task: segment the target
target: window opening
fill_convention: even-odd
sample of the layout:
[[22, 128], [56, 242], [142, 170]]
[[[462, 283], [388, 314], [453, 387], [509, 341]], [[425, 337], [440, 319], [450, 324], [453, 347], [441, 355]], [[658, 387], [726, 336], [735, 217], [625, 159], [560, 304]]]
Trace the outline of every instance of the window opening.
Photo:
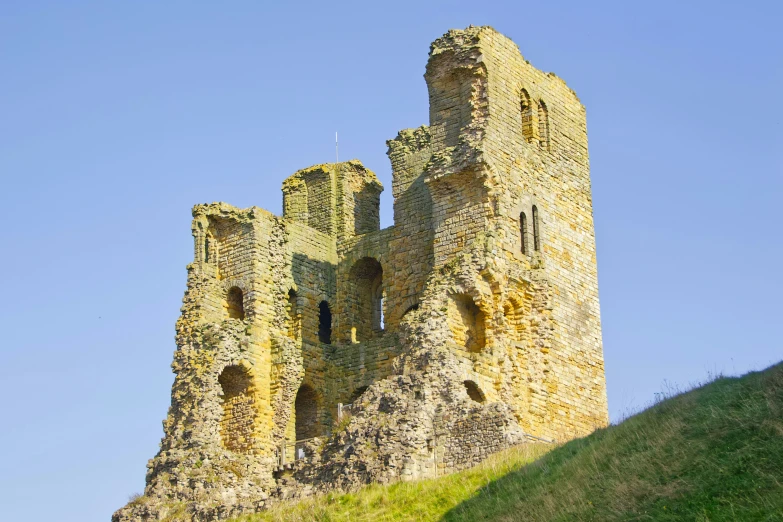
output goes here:
[[245, 318], [244, 303], [244, 298], [242, 290], [237, 287], [232, 287], [228, 290], [225, 305], [227, 316], [232, 319], [237, 319], [244, 320]]
[[470, 380], [467, 380], [463, 382], [467, 392], [470, 399], [478, 403], [482, 403], [485, 402], [485, 397], [483, 393], [479, 387], [475, 382]]
[[534, 250], [539, 252], [540, 248], [540, 228], [538, 211], [536, 206], [532, 206], [532, 210], [533, 226], [533, 230]]
[[520, 215], [520, 225], [521, 247], [521, 254], [527, 254], [528, 247], [527, 246], [527, 223], [526, 216], [523, 211]]
[[322, 301], [319, 305], [319, 324], [318, 337], [320, 342], [326, 344], [331, 344], [332, 326], [332, 316], [329, 305], [327, 301]]

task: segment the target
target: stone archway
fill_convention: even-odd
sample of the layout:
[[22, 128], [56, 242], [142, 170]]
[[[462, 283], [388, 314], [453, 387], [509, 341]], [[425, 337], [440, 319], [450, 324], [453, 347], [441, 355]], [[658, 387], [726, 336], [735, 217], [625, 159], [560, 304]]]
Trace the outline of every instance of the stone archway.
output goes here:
[[303, 384], [298, 390], [295, 401], [295, 436], [297, 441], [316, 437], [320, 435], [320, 431], [318, 419], [319, 410], [318, 397], [316, 392], [309, 384]]
[[252, 377], [247, 369], [239, 365], [232, 365], [226, 367], [221, 373], [218, 379], [222, 392], [222, 399], [223, 413], [220, 425], [221, 442], [226, 449], [240, 453], [248, 453], [252, 450], [256, 415], [253, 394]]

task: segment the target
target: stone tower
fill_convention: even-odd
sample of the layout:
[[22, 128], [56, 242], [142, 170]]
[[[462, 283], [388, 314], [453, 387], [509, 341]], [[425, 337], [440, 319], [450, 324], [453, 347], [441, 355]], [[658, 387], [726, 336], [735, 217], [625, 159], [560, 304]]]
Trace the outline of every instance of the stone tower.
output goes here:
[[394, 227], [379, 228], [379, 198], [382, 188], [375, 175], [357, 161], [319, 165], [297, 172], [283, 183], [284, 214], [281, 218], [255, 207], [243, 210], [221, 203], [194, 207], [194, 262], [188, 266], [188, 284], [177, 332], [172, 401], [159, 454], [150, 461], [145, 495], [116, 513], [114, 520], [146, 520], [183, 508], [201, 518], [219, 519], [263, 508], [277, 499], [363, 484], [435, 476], [472, 465], [494, 452], [532, 438], [561, 441], [586, 434], [608, 422], [600, 326], [596, 261], [584, 106], [560, 78], [530, 66], [513, 42], [487, 26], [449, 32], [432, 44], [425, 75], [430, 99], [430, 125], [400, 132], [387, 146], [393, 170]]

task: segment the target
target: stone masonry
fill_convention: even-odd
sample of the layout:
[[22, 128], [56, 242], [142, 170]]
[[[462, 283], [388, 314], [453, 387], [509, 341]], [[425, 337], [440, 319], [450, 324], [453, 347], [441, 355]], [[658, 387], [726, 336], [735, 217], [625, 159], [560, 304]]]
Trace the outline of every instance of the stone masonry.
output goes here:
[[535, 69], [512, 41], [487, 26], [448, 31], [431, 45], [425, 76], [430, 98], [430, 125], [402, 131], [387, 144], [393, 171], [394, 227], [379, 229], [379, 197], [383, 188], [374, 174], [357, 161], [318, 165], [297, 172], [283, 183], [284, 211], [282, 218], [256, 207], [241, 210], [225, 203], [196, 205], [193, 210], [194, 261], [188, 267], [187, 288], [176, 330], [172, 400], [159, 453], [148, 464], [146, 493], [114, 514], [112, 521], [219, 520], [263, 509], [272, 502], [322, 491], [436, 476], [474, 465], [498, 450], [535, 438], [562, 441], [589, 433], [608, 422], [602, 349], [585, 112], [575, 93], [558, 76]]

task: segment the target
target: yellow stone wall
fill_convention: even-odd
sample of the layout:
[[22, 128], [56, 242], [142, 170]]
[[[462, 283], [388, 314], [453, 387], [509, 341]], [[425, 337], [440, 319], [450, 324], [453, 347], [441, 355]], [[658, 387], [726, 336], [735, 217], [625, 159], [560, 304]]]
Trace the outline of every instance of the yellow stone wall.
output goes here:
[[[169, 495], [175, 467], [191, 460], [197, 472], [227, 480], [232, 494], [256, 501], [272, 489], [281, 445], [331, 431], [336, 424], [338, 404], [356, 401], [369, 386], [377, 403], [386, 397], [401, 411], [419, 416], [411, 453], [404, 455], [408, 477], [461, 468], [508, 444], [508, 435], [521, 433], [561, 440], [585, 434], [608, 423], [603, 361], [585, 109], [573, 91], [557, 76], [533, 68], [510, 39], [485, 26], [447, 33], [432, 44], [425, 75], [430, 98], [430, 125], [402, 131], [386, 144], [393, 171], [394, 226], [380, 230], [379, 199], [382, 188], [375, 175], [357, 161], [318, 165], [299, 171], [283, 182], [283, 217], [255, 207], [242, 210], [221, 202], [193, 207], [194, 261], [188, 267], [188, 285], [177, 327], [176, 377], [161, 451], [151, 464], [147, 491]], [[453, 426], [443, 445], [430, 448], [436, 423]], [[329, 342], [324, 342], [324, 308], [331, 314]], [[457, 409], [442, 417], [440, 406]]]
[[[395, 226], [379, 231], [379, 195], [382, 188], [375, 175], [356, 161], [310, 167], [294, 174], [283, 184], [284, 216], [280, 219], [259, 209], [239, 210], [224, 204], [196, 207], [194, 274], [203, 279], [193, 303], [200, 321], [211, 324], [229, 320], [228, 290], [239, 287], [244, 294], [245, 354], [241, 360], [252, 369], [258, 437], [257, 452], [271, 449], [278, 438], [295, 439], [296, 393], [303, 384], [315, 391], [318, 430], [325, 432], [335, 421], [337, 403], [350, 401], [357, 391], [391, 374], [394, 357], [403, 350], [395, 331], [406, 312], [419, 306], [423, 293], [447, 266], [461, 266], [468, 272], [483, 263], [485, 273], [469, 275], [469, 284], [447, 290], [447, 321], [454, 352], [487, 398], [513, 404], [521, 425], [532, 434], [560, 438], [588, 432], [607, 421], [584, 106], [560, 78], [531, 67], [511, 41], [487, 27], [450, 32], [434, 44], [426, 74], [431, 101], [430, 126], [401, 132], [389, 145], [395, 205]], [[325, 301], [331, 310], [331, 345], [319, 341], [320, 304]], [[513, 369], [499, 367], [496, 358], [501, 353], [512, 362]]]
[[[481, 50], [486, 62], [489, 110], [484, 143], [499, 185], [515, 189], [498, 191], [496, 206], [497, 240], [509, 262], [530, 265], [551, 288], [552, 346], [537, 346], [535, 354], [543, 368], [543, 382], [532, 392], [530, 400], [540, 406], [534, 418], [539, 431], [560, 438], [587, 433], [608, 422], [601, 335], [596, 258], [587, 141], [585, 108], [565, 82], [553, 74], [541, 72], [524, 59], [513, 41], [490, 29], [480, 30]], [[546, 124], [538, 117], [540, 110], [534, 112], [532, 140], [523, 139], [525, 130], [520, 108], [523, 90], [528, 93], [534, 107], [546, 106]], [[522, 211], [527, 215], [529, 255], [522, 255], [519, 216]], [[538, 212], [540, 244], [538, 253], [533, 248], [533, 206]]]

